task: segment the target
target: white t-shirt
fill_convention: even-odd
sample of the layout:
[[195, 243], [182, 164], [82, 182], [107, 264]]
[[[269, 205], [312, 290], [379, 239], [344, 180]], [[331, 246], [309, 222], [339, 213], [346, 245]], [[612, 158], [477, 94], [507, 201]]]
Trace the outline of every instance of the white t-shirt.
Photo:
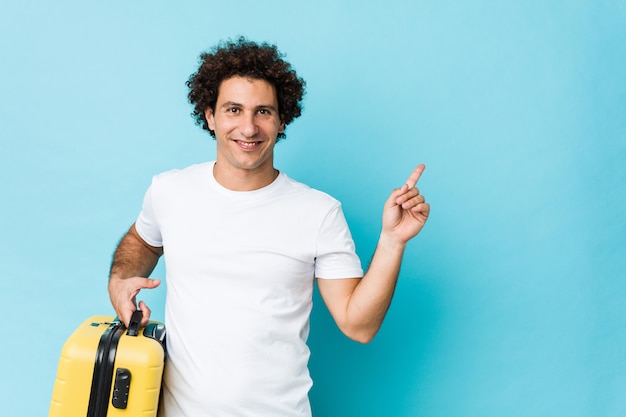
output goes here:
[[328, 195], [293, 180], [281, 173], [273, 183], [259, 190], [244, 192], [228, 190], [217, 183], [212, 175], [213, 161], [156, 175], [145, 197], [143, 208], [136, 222], [137, 232], [149, 245], [164, 247], [167, 286], [166, 313], [168, 361], [164, 377], [163, 404], [159, 415], [168, 417], [311, 416], [308, 393], [312, 384], [308, 370], [309, 350], [307, 344], [314, 277], [329, 279], [361, 277], [363, 272], [339, 202]]

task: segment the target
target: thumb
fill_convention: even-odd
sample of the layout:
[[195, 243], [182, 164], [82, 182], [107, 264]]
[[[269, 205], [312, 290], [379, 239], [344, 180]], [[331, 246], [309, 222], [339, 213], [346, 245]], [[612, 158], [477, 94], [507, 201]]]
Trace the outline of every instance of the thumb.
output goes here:
[[384, 206], [385, 209], [390, 209], [396, 206], [398, 206], [397, 199], [402, 195], [407, 192], [408, 188], [406, 184], [401, 187], [402, 188], [397, 188], [392, 191], [389, 197], [385, 203]]
[[144, 285], [142, 288], [147, 289], [152, 289], [157, 287], [160, 285], [161, 281], [162, 280], [158, 279], [145, 278]]
[[151, 312], [151, 310], [144, 301], [140, 301], [138, 305], [139, 308], [142, 312], [142, 319], [140, 325], [140, 327], [145, 327], [148, 323], [150, 318]]

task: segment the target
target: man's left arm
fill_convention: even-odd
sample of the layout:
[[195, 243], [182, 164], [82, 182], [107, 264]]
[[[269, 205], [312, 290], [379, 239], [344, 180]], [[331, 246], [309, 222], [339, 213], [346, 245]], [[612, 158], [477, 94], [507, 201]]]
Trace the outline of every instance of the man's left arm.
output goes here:
[[391, 302], [399, 274], [402, 259], [407, 242], [419, 233], [429, 216], [430, 206], [415, 186], [425, 168], [423, 164], [415, 169], [401, 188], [393, 190], [385, 204], [382, 219], [382, 228], [379, 240], [369, 268], [365, 275], [361, 278], [335, 279], [317, 279], [320, 294], [341, 331], [352, 339], [362, 343], [369, 343], [379, 330]]

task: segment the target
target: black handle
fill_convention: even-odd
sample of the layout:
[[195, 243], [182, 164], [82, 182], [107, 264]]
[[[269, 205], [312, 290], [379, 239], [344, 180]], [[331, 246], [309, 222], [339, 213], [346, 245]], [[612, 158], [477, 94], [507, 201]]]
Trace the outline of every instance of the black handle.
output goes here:
[[143, 316], [141, 310], [136, 310], [132, 315], [129, 322], [127, 335], [130, 336], [137, 336], [140, 326], [141, 320]]

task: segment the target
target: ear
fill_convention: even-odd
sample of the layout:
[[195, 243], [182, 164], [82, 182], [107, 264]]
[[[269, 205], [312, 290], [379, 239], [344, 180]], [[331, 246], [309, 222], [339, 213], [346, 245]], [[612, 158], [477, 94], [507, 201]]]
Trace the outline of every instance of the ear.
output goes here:
[[210, 130], [215, 131], [215, 121], [213, 111], [210, 107], [206, 109], [204, 114], [208, 124]]
[[281, 122], [278, 130], [279, 135], [280, 134], [284, 133], [285, 128], [285, 124], [282, 120]]

